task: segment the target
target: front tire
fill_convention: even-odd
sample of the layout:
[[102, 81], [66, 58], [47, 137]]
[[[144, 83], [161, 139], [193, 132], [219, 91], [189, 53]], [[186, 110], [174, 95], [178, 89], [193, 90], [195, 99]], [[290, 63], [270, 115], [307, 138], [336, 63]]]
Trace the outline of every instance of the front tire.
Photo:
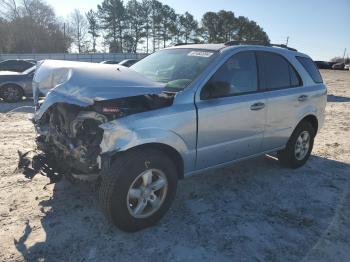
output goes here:
[[99, 196], [102, 207], [108, 219], [121, 230], [129, 232], [134, 232], [143, 229], [152, 225], [162, 218], [169, 208], [175, 197], [178, 179], [176, 166], [168, 156], [155, 150], [145, 149], [141, 150], [130, 151], [119, 157], [112, 163], [109, 171], [102, 176]]
[[289, 140], [285, 149], [278, 152], [278, 158], [281, 164], [287, 167], [292, 168], [298, 168], [305, 164], [309, 158], [312, 151], [313, 145], [314, 143], [315, 131], [313, 127], [310, 122], [306, 121], [302, 121], [296, 128], [292, 134]]
[[5, 102], [13, 103], [18, 102], [21, 100], [24, 94], [24, 93], [23, 89], [19, 86], [11, 84], [10, 84], [3, 86], [1, 91], [1, 95]]

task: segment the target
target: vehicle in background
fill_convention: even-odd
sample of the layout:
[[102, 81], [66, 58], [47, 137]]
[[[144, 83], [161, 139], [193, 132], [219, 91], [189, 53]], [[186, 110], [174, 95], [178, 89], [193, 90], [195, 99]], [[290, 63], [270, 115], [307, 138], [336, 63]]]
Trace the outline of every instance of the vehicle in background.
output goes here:
[[134, 64], [140, 60], [138, 59], [126, 59], [122, 61], [118, 64], [126, 67], [129, 67], [133, 65]]
[[344, 70], [350, 70], [350, 64], [346, 64], [344, 67]]
[[[45, 61], [38, 69], [33, 80], [35, 112], [34, 119], [35, 128], [38, 134], [36, 141], [39, 149], [46, 153], [53, 163], [63, 173], [85, 181], [100, 179], [100, 200], [107, 217], [120, 228], [126, 231], [135, 231], [154, 224], [165, 214], [174, 199], [178, 180], [190, 175], [225, 166], [241, 160], [276, 151], [280, 163], [291, 168], [298, 168], [305, 164], [311, 153], [315, 136], [323, 124], [327, 95], [327, 89], [315, 64], [310, 57], [284, 45], [251, 45], [230, 42], [225, 44], [205, 44], [176, 46], [159, 51], [143, 59], [129, 68], [120, 66], [117, 71], [114, 67], [99, 64], [58, 61]], [[37, 96], [41, 92], [47, 96], [40, 102]], [[234, 195], [227, 201], [235, 201]]]
[[345, 64], [346, 63], [340, 62], [342, 63], [337, 63], [332, 66], [332, 69], [337, 70], [344, 70]]
[[100, 62], [102, 64], [119, 64], [120, 62], [119, 61], [111, 60], [108, 60]]
[[8, 59], [10, 60], [5, 60], [0, 62], [0, 71], [6, 71], [19, 72], [23, 72], [28, 69], [32, 67], [36, 64], [36, 62], [35, 60], [27, 59]]
[[325, 61], [315, 61], [315, 63], [319, 69], [332, 69], [332, 66], [329, 62]]
[[332, 62], [328, 62], [331, 67], [338, 62], [334, 62], [330, 61]]
[[35, 72], [36, 66], [32, 66], [32, 67], [21, 73], [17, 72], [7, 71], [0, 71], [0, 96], [4, 101], [9, 102], [17, 102], [21, 100], [23, 96], [27, 97], [32, 95], [32, 80]]

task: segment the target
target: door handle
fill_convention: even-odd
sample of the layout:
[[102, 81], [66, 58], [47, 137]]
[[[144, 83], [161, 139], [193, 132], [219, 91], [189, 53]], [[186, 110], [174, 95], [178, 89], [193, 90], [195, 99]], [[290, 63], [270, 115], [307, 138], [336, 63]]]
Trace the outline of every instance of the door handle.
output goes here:
[[305, 101], [309, 98], [308, 97], [307, 95], [301, 95], [298, 97], [298, 101], [302, 101], [300, 102]]
[[250, 109], [253, 111], [255, 111], [263, 109], [265, 107], [265, 103], [259, 102], [257, 102], [250, 106]]

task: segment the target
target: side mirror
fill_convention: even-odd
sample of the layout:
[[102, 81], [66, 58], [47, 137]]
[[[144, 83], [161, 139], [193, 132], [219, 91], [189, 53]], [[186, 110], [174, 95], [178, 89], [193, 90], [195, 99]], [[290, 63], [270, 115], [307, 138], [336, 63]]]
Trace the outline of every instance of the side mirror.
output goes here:
[[202, 100], [206, 100], [216, 98], [228, 96], [230, 93], [230, 87], [228, 83], [223, 81], [209, 81], [202, 90], [201, 97]]

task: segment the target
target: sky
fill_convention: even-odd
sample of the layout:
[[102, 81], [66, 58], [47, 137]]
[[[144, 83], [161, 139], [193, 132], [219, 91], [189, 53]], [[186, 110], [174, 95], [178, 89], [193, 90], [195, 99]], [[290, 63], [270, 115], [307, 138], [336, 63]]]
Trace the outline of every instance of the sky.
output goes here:
[[[233, 11], [236, 16], [245, 16], [252, 20], [256, 21], [267, 33], [270, 38], [272, 43], [285, 43], [288, 36], [289, 38], [289, 46], [296, 48], [300, 51], [309, 55], [315, 60], [328, 60], [336, 56], [343, 56], [344, 49], [347, 48], [346, 54], [350, 57], [350, 0], [294, 0], [292, 1], [284, 0], [182, 0], [160, 0], [161, 3], [167, 4], [176, 10], [177, 13], [191, 12], [199, 22], [204, 13], [208, 11], [213, 11], [226, 10]], [[65, 17], [75, 9], [85, 12], [96, 7], [103, 0], [46, 0], [47, 3], [53, 6], [58, 16]]]

